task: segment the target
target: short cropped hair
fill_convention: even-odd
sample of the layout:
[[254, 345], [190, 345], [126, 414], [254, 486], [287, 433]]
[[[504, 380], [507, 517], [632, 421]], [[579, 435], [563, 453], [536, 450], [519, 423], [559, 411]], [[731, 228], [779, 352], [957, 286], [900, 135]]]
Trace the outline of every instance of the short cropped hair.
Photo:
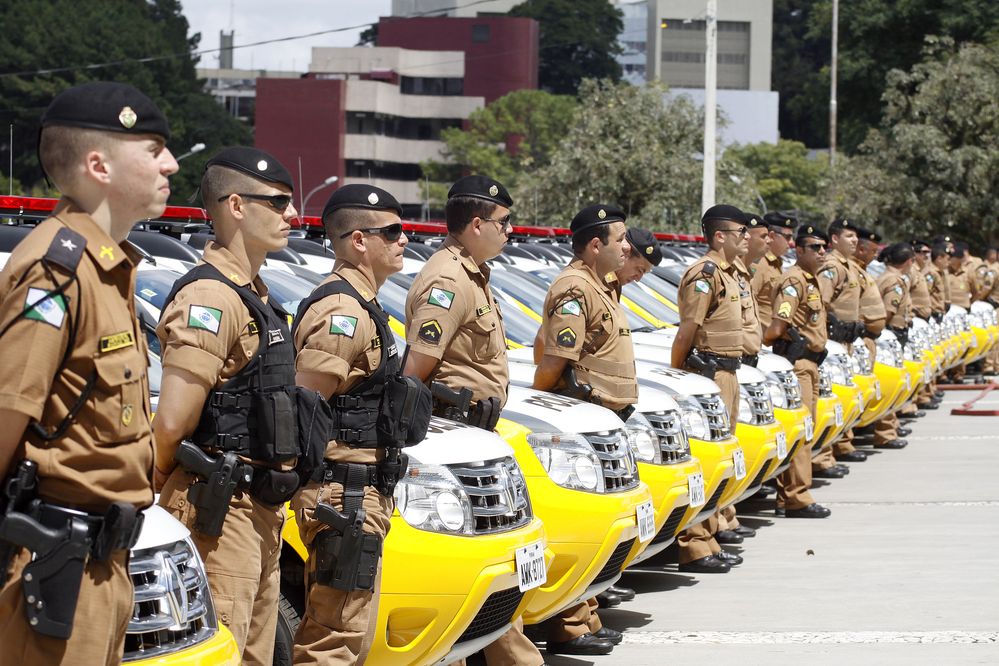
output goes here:
[[42, 129], [39, 144], [39, 157], [42, 168], [58, 189], [63, 190], [72, 186], [78, 174], [77, 169], [86, 154], [91, 150], [110, 151], [115, 143], [115, 138], [107, 131], [66, 126], [51, 126]]
[[323, 221], [327, 236], [334, 244], [341, 241], [341, 236], [354, 230], [372, 226], [374, 216], [377, 211], [371, 209], [355, 208], [339, 208], [326, 216]]
[[467, 196], [455, 196], [448, 199], [445, 208], [445, 215], [448, 232], [452, 234], [462, 233], [475, 217], [486, 218], [490, 217], [496, 207], [495, 203], [480, 198]]
[[610, 224], [601, 224], [586, 228], [572, 236], [572, 248], [575, 255], [580, 256], [583, 252], [585, 248], [593, 238], [598, 238], [605, 247], [608, 244], [610, 236]]
[[219, 165], [213, 165], [207, 168], [202, 178], [200, 190], [205, 209], [215, 219], [215, 211], [220, 210], [220, 198], [236, 192], [247, 192], [252, 193], [258, 189], [262, 182], [244, 173]]

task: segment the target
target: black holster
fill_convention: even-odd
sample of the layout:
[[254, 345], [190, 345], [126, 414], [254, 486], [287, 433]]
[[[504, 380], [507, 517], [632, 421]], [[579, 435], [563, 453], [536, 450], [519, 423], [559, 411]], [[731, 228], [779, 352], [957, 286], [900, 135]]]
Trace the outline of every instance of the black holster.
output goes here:
[[175, 455], [175, 459], [184, 469], [202, 477], [191, 486], [188, 492], [189, 501], [196, 509], [195, 529], [208, 536], [220, 536], [225, 518], [229, 510], [232, 497], [239, 485], [248, 486], [252, 478], [252, 472], [248, 469], [244, 470], [244, 465], [234, 453], [225, 453], [214, 458], [203, 451], [193, 444], [185, 441], [181, 443]]
[[[16, 466], [4, 483], [2, 496], [0, 496], [0, 511], [5, 515], [15, 512], [22, 512], [26, 510], [29, 504], [37, 496], [37, 464], [29, 460], [22, 460]], [[6, 584], [8, 570], [13, 559], [21, 549], [19, 545], [0, 539], [0, 587]]]
[[467, 424], [470, 404], [473, 393], [471, 389], [465, 387], [458, 391], [453, 390], [444, 383], [433, 381], [430, 386], [431, 393], [433, 398], [433, 414], [440, 417]]
[[804, 357], [806, 352], [808, 351], [807, 342], [801, 335], [797, 329], [789, 327], [786, 332], [788, 337], [779, 339], [773, 343], [772, 348], [775, 353], [784, 357], [792, 363]]
[[473, 404], [469, 410], [467, 422], [469, 425], [490, 431], [494, 429], [500, 417], [501, 407], [501, 403], [499, 397], [491, 397], [484, 400], [480, 400]]
[[378, 477], [374, 485], [381, 494], [388, 497], [393, 495], [396, 486], [408, 469], [409, 459], [408, 455], [396, 449], [387, 449], [384, 460], [378, 464]]
[[888, 327], [896, 336], [900, 344], [904, 345], [907, 344], [909, 337], [909, 333], [908, 328], [904, 327]]
[[330, 527], [318, 534], [315, 539], [316, 566], [315, 577], [318, 584], [346, 591], [374, 589], [378, 566], [382, 551], [382, 536], [362, 532], [366, 513], [363, 508], [356, 508], [342, 513], [328, 504], [320, 503], [315, 510], [315, 518]]
[[685, 361], [685, 366], [692, 371], [705, 377], [713, 380], [718, 368], [717, 363], [713, 360], [703, 355], [696, 350], [691, 350]]

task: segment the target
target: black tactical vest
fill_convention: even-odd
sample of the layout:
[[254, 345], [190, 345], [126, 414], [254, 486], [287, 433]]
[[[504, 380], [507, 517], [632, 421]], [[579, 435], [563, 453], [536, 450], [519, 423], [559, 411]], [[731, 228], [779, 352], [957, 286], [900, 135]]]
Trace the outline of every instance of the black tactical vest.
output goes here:
[[266, 304], [249, 288], [236, 285], [210, 264], [201, 264], [176, 281], [164, 304], [164, 310], [181, 288], [197, 280], [208, 279], [220, 281], [236, 292], [253, 317], [251, 332], [255, 327], [259, 337], [258, 351], [245, 367], [218, 388], [211, 390], [204, 406], [200, 421], [191, 439], [198, 447], [230, 452], [264, 463], [283, 463], [294, 459], [305, 452], [300, 450], [295, 379], [295, 350], [288, 324], [288, 314], [278, 305], [272, 302]]

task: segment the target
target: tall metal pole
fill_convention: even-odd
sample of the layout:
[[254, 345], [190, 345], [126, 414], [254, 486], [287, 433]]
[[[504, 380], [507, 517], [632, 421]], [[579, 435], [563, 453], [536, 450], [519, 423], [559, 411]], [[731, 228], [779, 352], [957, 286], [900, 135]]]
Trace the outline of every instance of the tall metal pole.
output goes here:
[[830, 167], [835, 164], [837, 145], [837, 72], [838, 50], [838, 12], [839, 0], [833, 0], [832, 7], [832, 24], [831, 69], [829, 120], [830, 162]]
[[717, 81], [717, 0], [707, 0], [706, 13], [705, 97], [704, 110], [705, 117], [704, 124], [702, 213], [715, 204], [716, 128], [717, 101], [716, 97]]

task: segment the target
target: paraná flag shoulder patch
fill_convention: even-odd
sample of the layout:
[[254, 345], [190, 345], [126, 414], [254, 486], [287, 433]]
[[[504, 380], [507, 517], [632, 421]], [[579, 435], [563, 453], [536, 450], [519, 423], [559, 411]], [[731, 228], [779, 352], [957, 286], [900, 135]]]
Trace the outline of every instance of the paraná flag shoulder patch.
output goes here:
[[357, 321], [357, 317], [336, 315], [331, 315], [331, 321], [329, 330], [329, 334], [345, 336], [349, 338], [353, 338], [356, 329]]
[[571, 348], [575, 346], [576, 339], [576, 335], [572, 328], [566, 327], [559, 331], [556, 340], [558, 345], [564, 347]]
[[710, 293], [710, 285], [708, 281], [703, 279], [699, 279], [694, 282], [694, 291], [700, 293]]
[[205, 306], [192, 304], [189, 309], [188, 327], [203, 329], [211, 332], [217, 335], [220, 327], [221, 318], [223, 313], [220, 309], [213, 308]]
[[24, 304], [25, 318], [50, 324], [56, 328], [61, 328], [66, 314], [66, 300], [61, 294], [51, 294], [47, 290], [29, 287]]
[[428, 303], [434, 305], [441, 307], [448, 311], [451, 307], [454, 299], [454, 292], [438, 288], [432, 288], [429, 295]]
[[789, 297], [794, 298], [798, 298], [798, 293], [795, 287], [789, 284], [782, 290], [783, 294]]
[[430, 344], [436, 345], [439, 344], [442, 334], [442, 328], [437, 320], [429, 320], [420, 326], [418, 333], [419, 339]]
[[579, 316], [581, 313], [581, 306], [578, 299], [573, 299], [562, 304], [562, 305], [559, 309], [558, 313], [562, 315], [572, 315]]

